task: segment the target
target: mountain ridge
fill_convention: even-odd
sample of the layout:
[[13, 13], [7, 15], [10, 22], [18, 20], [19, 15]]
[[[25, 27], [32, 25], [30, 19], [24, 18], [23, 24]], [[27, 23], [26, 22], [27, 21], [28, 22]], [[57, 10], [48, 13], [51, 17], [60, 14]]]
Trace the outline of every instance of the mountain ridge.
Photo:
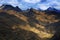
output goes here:
[[[1, 5], [1, 8], [2, 6], [9, 7], [10, 6], [11, 8], [15, 8], [15, 7], [9, 4], [3, 4], [3, 5]], [[60, 11], [60, 10], [56, 9], [56, 8], [50, 7], [47, 9], [46, 10], [54, 11], [53, 10]], [[38, 8], [38, 10], [40, 10], [40, 11], [45, 11]], [[22, 9], [20, 9], [17, 5], [16, 7], [19, 8], [21, 11]], [[34, 9], [34, 8], [31, 8], [29, 9], [30, 10], [30, 9]], [[36, 9], [35, 10], [36, 10]]]
[[[12, 39], [11, 40], [49, 40], [51, 38], [53, 40], [53, 38], [57, 37], [55, 35], [59, 35], [60, 32], [58, 31], [60, 28], [59, 26], [60, 26], [60, 23], [59, 22], [60, 22], [60, 13], [59, 12], [55, 12], [55, 11], [48, 11], [47, 9], [46, 11], [39, 11], [39, 10], [36, 10], [32, 8], [24, 11], [24, 10], [21, 10], [17, 7], [18, 10], [16, 11], [16, 9], [15, 9], [16, 7], [14, 7], [12, 6], [12, 8], [10, 8], [11, 7], [11, 5], [9, 7], [7, 6], [8, 9], [5, 8], [5, 9], [2, 8], [2, 9], [0, 9], [0, 25], [1, 27], [0, 28], [1, 30], [0, 31], [2, 31], [1, 33], [5, 33], [5, 35], [6, 35], [5, 37], [2, 36], [0, 36], [1, 39], [3, 39], [4, 38], [4, 40], [6, 40], [8, 38], [8, 40]], [[12, 35], [10, 36], [9, 34], [9, 32], [11, 32], [11, 34], [16, 34], [14, 36], [17, 36], [14, 38], [13, 37], [11, 38]], [[9, 36], [8, 37], [7, 38], [5, 38], [7, 35], [8, 34]], [[9, 32], [7, 32], [7, 30], [8, 30]], [[4, 32], [3, 30], [5, 30]], [[4, 35], [4, 34], [1, 34]], [[17, 39], [14, 39], [17, 38]], [[4, 27], [2, 28], [2, 27]], [[6, 30], [6, 29], [8, 29]], [[6, 33], [5, 32], [6, 31]], [[57, 32], [59, 32], [57, 33]], [[8, 33], [6, 34], [6, 33]], [[37, 34], [35, 35], [35, 34]], [[8, 38], [8, 37], [10, 37]], [[6, 10], [5, 10], [6, 9]], [[27, 32], [26, 32], [27, 31]], [[27, 34], [26, 33], [27, 33]], [[33, 34], [34, 34], [34, 35]], [[34, 36], [35, 36], [35, 37]], [[60, 36], [59, 36], [60, 37]], [[2, 38], [1, 37], [2, 37]], [[20, 38], [19, 38], [20, 37]], [[28, 38], [27, 37], [28, 37]], [[10, 39], [9, 38], [10, 38]]]

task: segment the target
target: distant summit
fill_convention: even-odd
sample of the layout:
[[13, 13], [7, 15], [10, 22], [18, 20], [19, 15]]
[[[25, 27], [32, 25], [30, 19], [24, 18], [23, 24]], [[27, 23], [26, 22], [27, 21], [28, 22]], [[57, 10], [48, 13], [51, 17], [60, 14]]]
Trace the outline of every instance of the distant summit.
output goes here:
[[0, 7], [0, 8], [4, 10], [14, 10], [19, 12], [22, 11], [18, 6], [14, 7], [12, 5], [4, 4]]
[[58, 15], [59, 17], [60, 13], [60, 10], [58, 10], [52, 7], [50, 7], [46, 10], [45, 11], [46, 13], [51, 14]]
[[[0, 9], [7, 10], [14, 10], [19, 12], [23, 10], [21, 9], [17, 6], [15, 7], [9, 4], [2, 4], [4, 5], [0, 6]], [[38, 8], [38, 11], [53, 11], [60, 12], [60, 10], [58, 10], [52, 7], [49, 7], [49, 8], [45, 10], [40, 10], [42, 9]], [[27, 9], [27, 11], [32, 10], [32, 11], [37, 9], [29, 8], [31, 9]], [[26, 10], [25, 9], [25, 11], [26, 11]]]
[[58, 10], [52, 7], [50, 7], [46, 10], [51, 11], [56, 11]]

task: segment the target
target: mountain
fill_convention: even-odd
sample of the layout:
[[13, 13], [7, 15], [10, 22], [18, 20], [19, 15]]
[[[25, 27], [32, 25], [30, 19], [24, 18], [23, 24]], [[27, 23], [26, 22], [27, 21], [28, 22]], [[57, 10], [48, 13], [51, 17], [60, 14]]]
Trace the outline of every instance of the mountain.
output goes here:
[[[24, 10], [21, 10], [18, 6], [14, 7], [10, 5], [4, 5], [0, 7], [0, 40], [55, 40], [55, 39], [58, 39], [59, 40], [60, 37], [60, 34], [59, 34], [60, 32], [59, 30], [60, 30], [60, 15], [59, 12], [56, 12], [56, 11], [51, 11], [53, 8], [50, 10], [50, 8], [48, 10], [43, 11], [42, 10], [40, 11], [40, 10], [37, 10], [32, 8], [31, 9], [28, 9], [24, 11]], [[56, 10], [54, 9], [54, 10]], [[50, 10], [50, 11], [49, 10]], [[59, 36], [58, 35], [59, 35]], [[56, 38], [57, 37], [57, 38]]]
[[14, 7], [11, 5], [4, 4], [0, 7], [4, 7], [1, 9], [6, 10], [14, 10], [19, 12], [22, 11], [18, 6]]
[[46, 10], [53, 11], [57, 11], [57, 9], [50, 7]]

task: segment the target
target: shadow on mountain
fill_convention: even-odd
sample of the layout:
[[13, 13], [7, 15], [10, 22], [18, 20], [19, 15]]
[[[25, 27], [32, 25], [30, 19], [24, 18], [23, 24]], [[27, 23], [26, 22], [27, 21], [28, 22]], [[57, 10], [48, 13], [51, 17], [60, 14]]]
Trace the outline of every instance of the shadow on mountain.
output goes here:
[[[60, 11], [58, 10], [56, 10], [50, 11], [52, 10], [48, 11], [49, 10], [45, 11], [46, 14], [51, 15], [56, 15], [56, 19], [60, 19], [60, 12]], [[57, 11], [58, 11], [59, 11], [58, 13]]]
[[60, 40], [60, 30], [58, 33], [58, 30], [50, 40]]
[[28, 24], [32, 27], [36, 27], [35, 23], [36, 24], [40, 24], [38, 20], [36, 18], [36, 14], [34, 13], [32, 7], [28, 12], [23, 14], [23, 15], [27, 17]]
[[[18, 29], [18, 25], [25, 25], [26, 23], [26, 22], [20, 19], [13, 15], [7, 14], [9, 13], [1, 12], [0, 15], [0, 40], [40, 40], [40, 38], [36, 35], [38, 34], [32, 33], [34, 32], [24, 30], [20, 28], [19, 27]], [[12, 27], [16, 25], [17, 27], [17, 28], [13, 29]]]
[[56, 29], [55, 27], [56, 32], [52, 38], [50, 39], [53, 40], [60, 40], [60, 21], [56, 23], [55, 22]]
[[[49, 40], [60, 40], [60, 21], [58, 22], [52, 23], [46, 26], [48, 27], [46, 27], [49, 31], [49, 26], [50, 28], [51, 26], [50, 31], [54, 31], [53, 30], [55, 31], [54, 36]], [[52, 33], [53, 32], [51, 32], [51, 33]]]
[[57, 21], [59, 22], [52, 23], [45, 26], [46, 29], [52, 31], [59, 31], [60, 29], [60, 21]]
[[[18, 18], [16, 16], [13, 15], [9, 15], [8, 13], [4, 13], [4, 12], [2, 12], [0, 13], [0, 20], [1, 22], [5, 22], [5, 24], [9, 24], [10, 23], [12, 25], [13, 24], [15, 25], [15, 24], [19, 24], [19, 25], [26, 25], [26, 22]], [[11, 23], [10, 23], [11, 22]]]
[[32, 27], [36, 27], [35, 23], [36, 24], [40, 24], [39, 21], [34, 18], [28, 18], [29, 25]]

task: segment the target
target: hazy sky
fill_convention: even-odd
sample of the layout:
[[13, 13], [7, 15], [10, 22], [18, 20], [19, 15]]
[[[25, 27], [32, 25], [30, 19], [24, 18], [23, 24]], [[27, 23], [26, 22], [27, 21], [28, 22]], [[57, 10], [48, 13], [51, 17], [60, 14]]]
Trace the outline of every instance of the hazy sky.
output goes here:
[[41, 8], [39, 9], [45, 10], [50, 7], [53, 7], [57, 9], [60, 9], [60, 0], [0, 0], [0, 6], [3, 4], [10, 4], [14, 6], [19, 6], [19, 8], [24, 9], [31, 8], [31, 7], [36, 9]]

